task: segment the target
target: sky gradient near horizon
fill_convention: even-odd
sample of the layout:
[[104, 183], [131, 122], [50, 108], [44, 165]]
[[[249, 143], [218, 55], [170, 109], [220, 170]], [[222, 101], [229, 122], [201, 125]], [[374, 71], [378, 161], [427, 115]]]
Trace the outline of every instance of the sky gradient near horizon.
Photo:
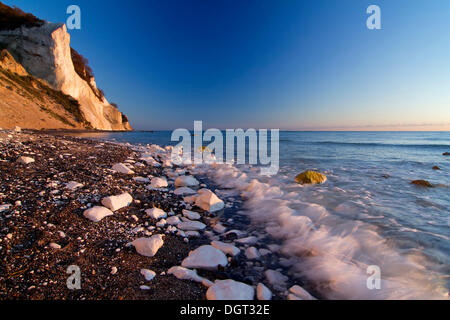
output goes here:
[[[73, 47], [89, 60], [98, 84], [110, 102], [116, 102], [129, 119], [135, 129], [148, 130], [192, 128], [194, 120], [203, 120], [204, 128], [278, 128], [288, 130], [450, 130], [450, 0], [370, 0], [311, 0], [299, 1], [252, 0], [244, 1], [222, 0], [158, 0], [100, 1], [0, 0], [10, 6], [14, 5], [43, 19], [55, 22], [66, 22], [66, 8], [73, 3], [79, 5], [82, 12], [82, 30], [70, 30]], [[372, 4], [380, 5], [382, 30], [368, 30], [366, 26], [366, 8]]]

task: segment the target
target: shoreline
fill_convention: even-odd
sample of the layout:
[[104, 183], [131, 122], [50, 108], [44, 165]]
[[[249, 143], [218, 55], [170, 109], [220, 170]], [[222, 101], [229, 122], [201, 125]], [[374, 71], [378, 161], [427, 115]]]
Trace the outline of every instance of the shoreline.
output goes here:
[[[215, 213], [210, 213], [186, 201], [186, 197], [174, 195], [174, 184], [178, 172], [189, 176], [189, 170], [150, 165], [141, 160], [142, 154], [131, 147], [113, 143], [26, 130], [20, 133], [9, 131], [0, 131], [1, 179], [0, 204], [12, 205], [0, 213], [0, 218], [4, 227], [0, 232], [0, 256], [3, 266], [0, 272], [0, 300], [19, 299], [59, 299], [192, 300], [204, 300], [214, 281], [231, 279], [237, 282], [246, 284], [253, 289], [254, 299], [258, 294], [258, 284], [262, 283], [270, 289], [274, 299], [296, 298], [287, 289], [295, 284], [289, 278], [280, 279], [286, 284], [282, 288], [268, 284], [266, 272], [271, 267], [275, 278], [282, 274], [278, 254], [266, 249], [264, 256], [252, 257], [252, 243], [236, 243], [237, 238], [243, 238], [250, 222], [245, 215], [234, 214], [240, 209], [241, 201], [224, 201], [225, 208]], [[168, 275], [169, 269], [180, 266], [191, 252], [203, 246], [209, 246], [214, 241], [226, 242], [241, 250], [236, 256], [227, 255], [226, 266], [208, 270], [202, 267], [196, 268], [198, 275], [194, 282], [188, 279], [195, 277], [183, 270], [184, 274]], [[145, 211], [155, 206], [185, 221], [183, 209], [200, 214], [200, 221], [207, 227], [190, 237], [174, 226], [156, 226], [162, 220], [149, 218]], [[120, 194], [128, 191], [134, 202], [96, 223], [82, 216], [88, 208], [101, 205], [101, 199]], [[163, 235], [163, 244], [153, 257], [141, 256], [130, 243], [138, 238], [159, 235]], [[69, 290], [66, 285], [69, 265], [78, 265], [81, 270], [81, 290]], [[169, 183], [167, 190], [149, 190], [146, 185], [151, 177], [165, 177]], [[118, 163], [126, 163], [135, 174], [122, 174], [111, 170], [112, 166]], [[220, 196], [220, 190], [214, 188], [206, 178], [196, 176], [201, 185], [192, 189], [209, 188]], [[146, 268], [155, 272], [154, 280], [147, 281], [139, 271]], [[33, 157], [35, 161], [26, 165], [15, 162], [21, 156]], [[71, 181], [79, 182], [82, 186], [70, 191], [64, 186]], [[140, 183], [134, 180], [138, 176], [145, 179], [146, 183]], [[228, 232], [238, 225], [243, 231]]]

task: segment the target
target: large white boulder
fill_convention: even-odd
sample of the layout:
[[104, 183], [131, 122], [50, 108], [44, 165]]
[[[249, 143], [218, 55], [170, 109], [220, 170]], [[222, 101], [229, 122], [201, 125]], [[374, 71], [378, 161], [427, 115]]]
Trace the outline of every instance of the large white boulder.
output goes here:
[[178, 266], [174, 266], [176, 267], [173, 267], [168, 270], [168, 274], [174, 275], [177, 278], [181, 280], [190, 280], [196, 282], [200, 282], [200, 283], [205, 279], [203, 278], [198, 275], [196, 270], [192, 270], [182, 267]]
[[209, 288], [206, 294], [206, 298], [209, 300], [254, 300], [254, 288], [246, 284], [232, 280], [216, 280], [213, 286]]
[[133, 199], [131, 195], [128, 193], [123, 193], [123, 194], [115, 196], [106, 197], [101, 201], [102, 205], [103, 205], [113, 211], [116, 211], [120, 209], [128, 206], [132, 203]]
[[212, 246], [221, 251], [231, 256], [235, 256], [239, 254], [240, 253], [240, 249], [233, 245], [228, 243], [226, 243], [219, 241], [212, 241], [211, 244]]
[[119, 173], [126, 174], [134, 174], [134, 171], [133, 171], [128, 167], [124, 164], [122, 163], [118, 163], [113, 165], [112, 170], [113, 170]]
[[188, 257], [183, 260], [182, 266], [186, 268], [198, 269], [213, 270], [217, 270], [219, 266], [225, 267], [228, 263], [228, 260], [223, 252], [209, 245], [204, 245], [190, 252]]
[[213, 192], [207, 189], [202, 189], [198, 191], [199, 195], [196, 199], [195, 205], [206, 211], [211, 212], [215, 212], [223, 209], [225, 205], [223, 201], [216, 196]]
[[179, 176], [175, 181], [175, 186], [176, 188], [181, 187], [194, 187], [199, 185], [199, 181], [192, 176]]
[[186, 231], [197, 231], [204, 230], [206, 227], [206, 225], [198, 221], [183, 221], [177, 225], [178, 229], [180, 229]]
[[153, 177], [151, 181], [150, 187], [155, 188], [164, 188], [168, 187], [168, 183], [166, 179], [165, 178], [157, 177]]
[[17, 162], [23, 164], [27, 164], [35, 162], [35, 159], [34, 159], [30, 157], [22, 156], [17, 159]]
[[153, 257], [163, 245], [164, 243], [163, 238], [162, 240], [162, 235], [158, 234], [159, 235], [155, 235], [150, 238], [139, 238], [133, 241], [132, 243], [136, 250], [139, 254], [148, 257]]
[[102, 220], [104, 217], [113, 215], [113, 212], [107, 208], [106, 208], [102, 206], [95, 206], [91, 208], [86, 210], [85, 210], [83, 214], [85, 218], [86, 218], [94, 222], [98, 222]]
[[153, 209], [149, 209], [145, 210], [145, 213], [151, 218], [157, 220], [162, 218], [166, 218], [168, 214], [161, 209], [157, 208], [151, 208]]

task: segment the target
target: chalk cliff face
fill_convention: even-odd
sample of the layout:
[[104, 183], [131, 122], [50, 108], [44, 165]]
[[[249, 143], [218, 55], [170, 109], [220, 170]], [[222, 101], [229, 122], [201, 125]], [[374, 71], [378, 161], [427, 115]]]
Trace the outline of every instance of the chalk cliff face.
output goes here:
[[94, 129], [105, 130], [132, 130], [127, 118], [115, 107], [110, 104], [105, 98], [98, 94], [95, 79], [90, 79], [89, 83], [80, 77], [75, 70], [71, 55], [70, 36], [64, 24], [45, 23], [41, 26], [29, 28], [23, 27], [13, 30], [6, 30], [0, 31], [0, 46], [9, 52], [17, 62], [21, 64], [30, 75], [42, 80], [50, 87], [74, 98], [79, 102], [81, 111], [85, 118]]

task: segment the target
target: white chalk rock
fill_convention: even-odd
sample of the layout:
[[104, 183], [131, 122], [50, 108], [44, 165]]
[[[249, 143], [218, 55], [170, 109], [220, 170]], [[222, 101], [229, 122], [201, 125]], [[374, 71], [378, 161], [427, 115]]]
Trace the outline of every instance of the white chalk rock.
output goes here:
[[247, 258], [247, 259], [252, 260], [256, 260], [260, 259], [261, 256], [257, 248], [254, 247], [250, 247], [246, 249], [245, 254]]
[[91, 208], [86, 210], [85, 210], [83, 214], [85, 218], [86, 218], [94, 222], [98, 222], [105, 218], [105, 217], [113, 215], [113, 212], [107, 208], [106, 208], [102, 206], [95, 206]]
[[195, 187], [199, 185], [199, 181], [193, 177], [191, 176], [179, 176], [175, 181], [175, 186], [176, 188], [183, 187]]
[[281, 290], [286, 287], [286, 281], [289, 279], [278, 271], [274, 270], [266, 270], [265, 272], [265, 276], [268, 282], [275, 288]]
[[228, 263], [228, 260], [223, 252], [209, 245], [204, 245], [190, 252], [188, 257], [183, 260], [182, 266], [186, 268], [198, 269], [213, 270], [217, 270], [219, 266], [225, 267]]
[[133, 241], [132, 243], [136, 250], [139, 254], [148, 257], [153, 257], [163, 245], [164, 243], [162, 236], [162, 235], [157, 234], [159, 235], [155, 235], [150, 238], [139, 238]]
[[165, 219], [161, 219], [160, 221], [156, 223], [156, 226], [162, 228], [162, 227], [166, 226], [167, 222]]
[[206, 296], [207, 300], [254, 300], [254, 288], [246, 284], [232, 280], [217, 280], [207, 291]]
[[204, 278], [198, 275], [196, 270], [192, 270], [182, 267], [178, 266], [174, 266], [176, 267], [173, 267], [168, 270], [168, 274], [174, 275], [177, 278], [181, 280], [188, 280], [201, 283], [204, 279]]
[[141, 183], [149, 183], [150, 181], [150, 179], [148, 178], [142, 177], [138, 176], [140, 177], [135, 177], [132, 179], [136, 182]]
[[20, 156], [22, 157], [18, 158], [17, 162], [23, 164], [27, 164], [35, 162], [35, 159], [31, 158], [32, 157]]
[[167, 223], [168, 224], [172, 226], [175, 226], [179, 224], [181, 221], [178, 216], [172, 216], [166, 219]]
[[133, 171], [128, 167], [124, 164], [122, 163], [118, 163], [113, 165], [112, 170], [113, 170], [119, 173], [126, 174], [134, 174], [134, 171]]
[[143, 275], [146, 281], [150, 281], [153, 280], [156, 275], [157, 274], [153, 271], [148, 269], [141, 269], [140, 271], [141, 275]]
[[164, 179], [166, 178], [156, 177], [151, 180], [151, 182], [150, 187], [155, 188], [164, 188], [168, 187], [168, 183], [166, 179]]
[[116, 196], [112, 196], [104, 198], [101, 202], [102, 204], [103, 205], [113, 211], [116, 211], [120, 209], [128, 206], [132, 203], [133, 199], [131, 195], [128, 193], [123, 193], [123, 194]]
[[13, 132], [21, 132], [22, 131], [21, 127], [17, 126], [15, 126], [13, 130], [15, 131]]
[[196, 193], [197, 192], [188, 187], [181, 187], [174, 190], [174, 194], [177, 195], [181, 196], [184, 195], [192, 195]]
[[82, 188], [84, 185], [75, 181], [71, 181], [65, 185], [66, 189], [71, 190], [75, 190], [79, 188]]
[[249, 237], [238, 239], [236, 241], [237, 243], [244, 244], [252, 245], [257, 243], [258, 242], [258, 238], [254, 237], [255, 236], [251, 236]]
[[183, 209], [185, 210], [181, 211], [183, 212], [183, 216], [191, 220], [199, 220], [201, 217], [199, 213]]
[[297, 285], [295, 285], [289, 289], [289, 292], [296, 296], [297, 297], [302, 300], [316, 300], [316, 298], [311, 295], [311, 294], [301, 287]]
[[183, 221], [177, 225], [178, 229], [180, 229], [186, 231], [197, 231], [204, 230], [206, 227], [206, 225], [200, 222], [196, 221]]
[[212, 241], [211, 244], [212, 246], [221, 251], [231, 256], [235, 256], [239, 254], [240, 253], [240, 249], [233, 245], [228, 243], [226, 243], [219, 241]]
[[50, 248], [55, 249], [61, 249], [61, 246], [59, 244], [55, 243], [50, 243], [49, 246]]
[[222, 234], [226, 231], [226, 227], [219, 223], [217, 223], [213, 228], [214, 231], [220, 234]]
[[162, 218], [166, 218], [167, 216], [166, 211], [165, 213], [162, 209], [156, 208], [151, 208], [153, 209], [149, 209], [145, 210], [145, 213], [151, 218], [157, 220]]
[[257, 292], [257, 299], [260, 300], [271, 300], [272, 298], [272, 293], [264, 284], [260, 283], [259, 283], [256, 290]]
[[218, 198], [212, 191], [205, 189], [203, 189], [198, 191], [199, 195], [196, 199], [195, 205], [206, 211], [211, 212], [215, 212], [223, 209], [225, 205], [223, 201]]

